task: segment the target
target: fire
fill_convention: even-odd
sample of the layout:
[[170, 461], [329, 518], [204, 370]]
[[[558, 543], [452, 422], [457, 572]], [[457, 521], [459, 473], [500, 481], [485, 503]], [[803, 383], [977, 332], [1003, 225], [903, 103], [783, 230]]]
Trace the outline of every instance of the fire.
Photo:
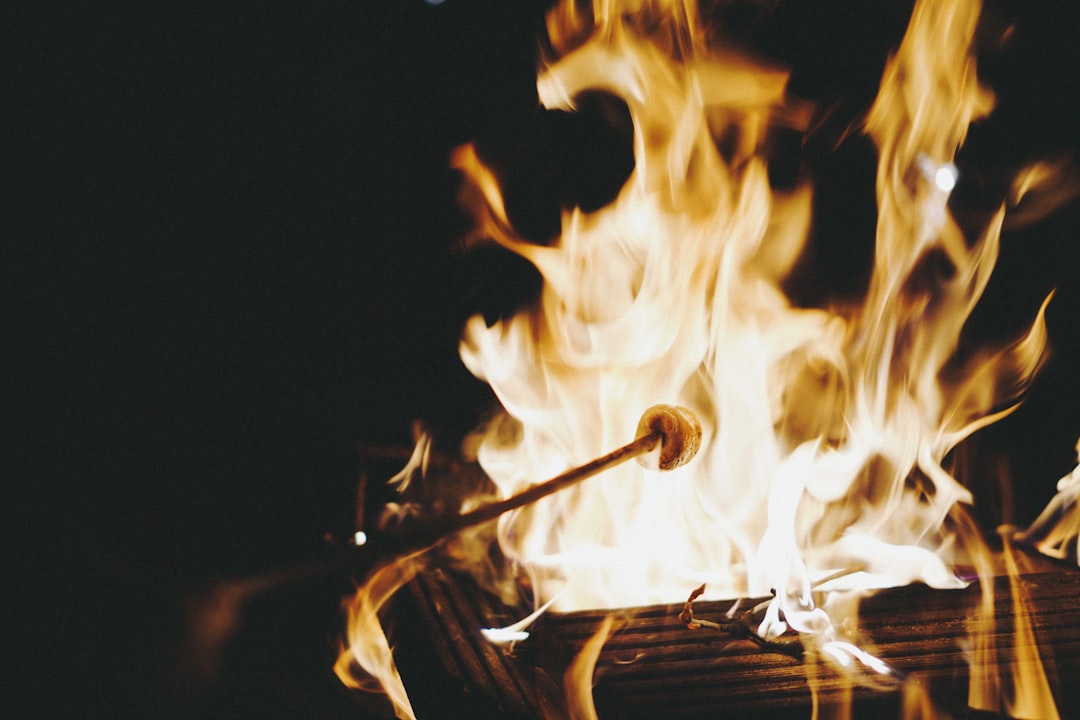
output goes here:
[[[1020, 535], [1020, 539], [1037, 546], [1044, 554], [1061, 559], [1069, 559], [1080, 563], [1080, 464], [1072, 472], [1059, 480], [1056, 494], [1045, 509], [1028, 529]], [[1078, 456], [1080, 460], [1080, 440], [1076, 447]]]
[[[572, 109], [575, 96], [602, 89], [626, 102], [635, 130], [635, 170], [614, 203], [593, 213], [568, 211], [556, 247], [534, 245], [514, 234], [494, 177], [468, 146], [453, 158], [477, 189], [477, 231], [530, 260], [545, 276], [543, 295], [535, 310], [489, 327], [476, 317], [466, 326], [461, 353], [466, 366], [492, 386], [507, 413], [480, 448], [480, 462], [504, 495], [611, 448], [629, 435], [642, 407], [672, 401], [695, 410], [706, 427], [701, 459], [669, 478], [628, 467], [500, 520], [499, 539], [502, 550], [528, 573], [542, 602], [557, 596], [556, 610], [668, 603], [704, 580], [715, 596], [761, 595], [775, 588], [788, 623], [814, 612], [808, 593], [813, 581], [843, 568], [860, 570], [842, 584], [874, 588], [919, 580], [940, 588], [959, 585], [950, 571], [957, 547], [946, 517], [972, 496], [942, 465], [948, 452], [971, 432], [1001, 416], [1031, 378], [1042, 356], [1046, 335], [1041, 312], [1028, 335], [1010, 347], [955, 367], [960, 332], [994, 269], [1003, 211], [970, 247], [947, 210], [947, 198], [957, 176], [952, 162], [970, 123], [990, 111], [991, 95], [977, 81], [969, 47], [978, 15], [977, 3], [918, 3], [907, 35], [888, 68], [865, 127], [880, 149], [877, 189], [880, 211], [870, 288], [861, 306], [795, 308], [779, 285], [798, 257], [808, 233], [809, 188], [784, 196], [770, 189], [761, 149], [770, 125], [803, 123], [806, 112], [784, 96], [786, 75], [705, 44], [690, 4], [644, 3], [628, 16], [621, 5], [597, 4], [589, 18], [569, 3], [552, 13], [548, 27], [560, 56], [537, 79], [539, 98], [547, 108]], [[930, 287], [919, 276], [931, 255], [947, 258], [951, 276]]]
[[[919, 0], [900, 48], [889, 62], [864, 129], [880, 151], [876, 185], [879, 213], [869, 290], [859, 303], [797, 308], [781, 287], [807, 243], [812, 192], [808, 182], [786, 194], [770, 187], [763, 149], [771, 127], [807, 128], [809, 106], [786, 95], [787, 72], [762, 65], [711, 41], [692, 1], [594, 0], [590, 10], [568, 0], [549, 13], [548, 34], [556, 55], [536, 80], [540, 101], [548, 109], [572, 110], [581, 93], [600, 90], [625, 102], [634, 127], [634, 171], [613, 202], [594, 212], [567, 210], [557, 243], [536, 245], [514, 231], [496, 177], [470, 145], [457, 150], [452, 163], [466, 175], [476, 239], [491, 239], [532, 262], [545, 278], [541, 297], [531, 310], [489, 326], [478, 316], [465, 327], [460, 353], [467, 368], [491, 385], [505, 412], [486, 429], [477, 457], [503, 497], [602, 454], [631, 438], [641, 410], [660, 403], [692, 408], [705, 429], [697, 460], [664, 476], [631, 463], [498, 519], [497, 538], [502, 552], [527, 579], [539, 604], [561, 611], [678, 602], [704, 582], [714, 598], [776, 595], [758, 632], [769, 638], [794, 628], [808, 646], [839, 666], [858, 664], [883, 675], [889, 670], [838, 629], [834, 616], [866, 590], [920, 581], [937, 588], [962, 587], [952, 568], [959, 562], [978, 565], [978, 532], [965, 532], [962, 507], [974, 498], [948, 470], [947, 455], [961, 440], [1011, 411], [1041, 363], [1046, 341], [1044, 304], [1024, 338], [961, 362], [957, 352], [963, 327], [985, 288], [996, 261], [1004, 208], [970, 241], [949, 213], [948, 198], [958, 179], [954, 159], [971, 123], [990, 112], [994, 97], [978, 82], [971, 46], [980, 8], [977, 2]], [[386, 656], [364, 663], [356, 649], [350, 658], [399, 685]], [[365, 599], [363, 625], [370, 630], [377, 606]], [[932, 262], [947, 268], [928, 283]], [[377, 655], [389, 653], [380, 631]]]

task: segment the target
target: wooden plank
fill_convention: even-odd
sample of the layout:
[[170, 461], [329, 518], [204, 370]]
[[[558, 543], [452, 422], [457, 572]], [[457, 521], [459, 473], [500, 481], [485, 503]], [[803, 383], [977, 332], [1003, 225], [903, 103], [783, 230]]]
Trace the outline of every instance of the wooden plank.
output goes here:
[[438, 569], [418, 576], [409, 584], [410, 592], [446, 671], [463, 681], [469, 691], [485, 693], [508, 713], [516, 717], [543, 717], [543, 712], [549, 712], [548, 717], [558, 717], [564, 703], [557, 679], [561, 674], [562, 658], [539, 661], [533, 652], [520, 652], [522, 645], [496, 645], [486, 640], [480, 633], [481, 628], [502, 626], [511, 623], [519, 617], [477, 587], [473, 579]]
[[[706, 628], [690, 630], [678, 619], [681, 603], [619, 610], [623, 623], [605, 645], [597, 665], [595, 695], [601, 717], [636, 718], [679, 718], [712, 717], [722, 708], [726, 717], [776, 717], [781, 710], [805, 714], [812, 701], [806, 675], [815, 674], [821, 702], [841, 702], [852, 692], [857, 702], [898, 706], [899, 700], [852, 687], [849, 680], [824, 667], [811, 665]], [[466, 579], [439, 570], [416, 579], [412, 590], [419, 605], [428, 607], [425, 617], [446, 668], [522, 717], [541, 717], [540, 706], [556, 707], [559, 679], [570, 660], [592, 634], [607, 613], [598, 611], [545, 615], [532, 629], [532, 638], [513, 649], [488, 644], [477, 632], [480, 627], [504, 622], [513, 615]], [[966, 707], [969, 665], [968, 640], [976, 624], [975, 609], [981, 591], [976, 584], [962, 590], [944, 591], [915, 586], [886, 590], [862, 602], [859, 621], [865, 649], [919, 680], [941, 704], [955, 710]], [[1080, 571], [1064, 568], [1019, 577], [1018, 582], [1025, 601], [1020, 616], [1032, 628], [1034, 647], [1058, 688], [1080, 682]], [[1006, 673], [1018, 643], [1014, 631], [1018, 619], [1007, 577], [994, 581], [994, 626], [987, 636], [998, 652], [986, 668], [991, 672]], [[693, 607], [698, 618], [721, 619], [731, 602], [697, 602]], [[1071, 700], [1057, 689], [1059, 704]]]

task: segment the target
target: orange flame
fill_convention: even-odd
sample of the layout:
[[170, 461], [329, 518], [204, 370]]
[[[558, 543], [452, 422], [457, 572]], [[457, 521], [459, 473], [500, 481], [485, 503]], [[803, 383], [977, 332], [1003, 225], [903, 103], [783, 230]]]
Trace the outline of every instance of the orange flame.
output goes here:
[[[1040, 551], [1052, 557], [1080, 562], [1080, 464], [1070, 474], [1060, 479], [1057, 485], [1057, 493], [1028, 529], [1018, 535], [1020, 541], [1035, 545]], [[1078, 456], [1080, 460], [1080, 440], [1076, 447]]]
[[614, 622], [613, 616], [607, 615], [594, 634], [586, 643], [567, 669], [564, 675], [564, 684], [568, 705], [567, 709], [570, 720], [596, 720], [597, 715], [592, 695], [593, 676], [600, 652], [612, 631]]
[[[466, 196], [475, 220], [472, 239], [490, 239], [530, 261], [544, 277], [542, 296], [532, 310], [488, 326], [480, 316], [468, 321], [460, 348], [464, 365], [491, 385], [506, 412], [486, 433], [477, 457], [503, 497], [602, 454], [632, 437], [641, 410], [660, 403], [691, 407], [705, 426], [702, 448], [694, 463], [663, 476], [631, 464], [500, 518], [496, 534], [503, 553], [527, 575], [538, 599], [560, 611], [680, 601], [688, 589], [707, 582], [712, 597], [776, 594], [758, 631], [766, 638], [796, 629], [817, 657], [888, 677], [890, 669], [840, 632], [832, 617], [865, 590], [920, 581], [941, 589], [964, 586], [951, 569], [962, 548], [978, 566], [978, 532], [955, 518], [972, 494], [946, 469], [945, 457], [960, 441], [1011, 411], [1042, 362], [1046, 342], [1045, 301], [1024, 338], [961, 363], [957, 355], [962, 329], [988, 282], [997, 258], [1004, 206], [971, 244], [949, 213], [948, 198], [958, 176], [953, 161], [971, 123], [991, 111], [993, 95], [978, 83], [971, 45], [981, 6], [976, 1], [919, 0], [899, 49], [888, 65], [864, 129], [880, 150], [876, 186], [879, 212], [870, 287], [861, 304], [796, 308], [780, 287], [807, 243], [811, 204], [809, 184], [785, 194], [770, 188], [762, 147], [772, 126], [807, 127], [808, 106], [785, 96], [787, 72], [763, 66], [708, 40], [693, 0], [593, 0], [591, 8], [566, 0], [548, 15], [548, 34], [556, 56], [537, 77], [537, 93], [545, 108], [567, 110], [586, 91], [603, 91], [625, 103], [634, 127], [634, 170], [613, 203], [594, 212], [566, 210], [557, 243], [535, 245], [514, 230], [495, 174], [469, 145], [454, 152], [453, 164], [467, 176]], [[385, 667], [388, 650], [370, 599], [364, 599], [349, 662]], [[582, 718], [594, 712], [583, 692], [607, 627], [581, 657], [574, 704]], [[946, 260], [945, 277], [927, 284], [925, 274], [929, 257]], [[356, 646], [374, 638], [377, 658], [364, 660]], [[908, 698], [913, 714], [925, 712], [914, 688]], [[375, 599], [393, 584], [385, 577], [371, 593]], [[396, 689], [396, 672], [382, 671]], [[820, 608], [811, 589], [827, 597]]]
[[[603, 90], [625, 101], [634, 124], [635, 170], [614, 203], [593, 213], [567, 211], [556, 246], [531, 245], [512, 229], [495, 176], [468, 146], [453, 157], [475, 188], [476, 232], [529, 259], [545, 277], [538, 308], [490, 327], [477, 317], [466, 326], [461, 354], [468, 368], [490, 383], [519, 432], [490, 432], [478, 455], [503, 495], [601, 453], [628, 435], [641, 407], [674, 401], [694, 409], [707, 425], [704, 458], [669, 478], [628, 467], [499, 521], [502, 550], [529, 573], [542, 601], [558, 595], [557, 610], [669, 601], [703, 581], [718, 595], [762, 594], [775, 587], [788, 622], [816, 625], [807, 589], [814, 580], [844, 567], [862, 567], [857, 584], [873, 588], [921, 580], [940, 588], [960, 585], [950, 572], [949, 509], [972, 496], [941, 464], [960, 440], [1006, 413], [1038, 368], [1046, 341], [1042, 310], [1028, 335], [1010, 347], [978, 357], [959, 370], [951, 366], [965, 321], [985, 287], [997, 256], [1002, 210], [970, 249], [945, 205], [956, 176], [952, 161], [971, 121], [990, 111], [991, 95], [979, 86], [969, 50], [979, 4], [920, 2], [868, 118], [867, 131], [879, 146], [877, 249], [869, 293], [861, 307], [795, 308], [778, 285], [801, 253], [809, 221], [808, 188], [785, 197], [770, 189], [760, 148], [770, 124], [800, 125], [799, 105], [784, 99], [785, 73], [707, 46], [692, 3], [640, 2], [632, 7], [597, 1], [590, 16], [567, 2], [548, 17], [553, 46], [563, 54], [541, 73], [536, 87], [545, 107], [568, 109], [585, 90]], [[952, 265], [952, 277], [929, 289], [916, 280], [930, 252], [942, 253]]]
[[1006, 699], [1007, 710], [1012, 717], [1036, 717], [1048, 720], [1058, 720], [1059, 715], [1038, 650], [1024, 591], [1018, 578], [1019, 574], [1009, 537], [1003, 537], [1006, 568], [1008, 573], [1015, 620], [1015, 644], [1011, 675], [1012, 683], [1012, 695]]
[[336, 675], [348, 687], [376, 692], [385, 692], [394, 707], [395, 715], [403, 720], [415, 720], [415, 715], [393, 658], [390, 646], [379, 619], [378, 612], [397, 590], [412, 579], [422, 566], [422, 559], [414, 555], [395, 560], [374, 570], [355, 594], [348, 608], [347, 648], [343, 648], [334, 668]]

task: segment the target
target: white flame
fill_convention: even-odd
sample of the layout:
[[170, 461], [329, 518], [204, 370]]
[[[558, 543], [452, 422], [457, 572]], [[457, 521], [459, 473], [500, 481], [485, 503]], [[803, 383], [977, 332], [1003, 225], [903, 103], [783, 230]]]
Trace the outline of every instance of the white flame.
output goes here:
[[[1044, 303], [1027, 335], [1010, 346], [962, 362], [957, 354], [962, 330], [996, 263], [1004, 209], [969, 243], [949, 212], [948, 200], [960, 177], [953, 160], [972, 122], [990, 111], [993, 97], [979, 84], [970, 48], [980, 10], [977, 1], [918, 0], [901, 46], [888, 64], [864, 130], [879, 149], [874, 265], [861, 303], [797, 308], [781, 287], [807, 242], [811, 205], [809, 184], [785, 194], [771, 189], [762, 149], [771, 126], [806, 129], [809, 108], [784, 96], [787, 74], [708, 43], [692, 0], [594, 0], [591, 13], [567, 0], [549, 13], [548, 33], [557, 57], [536, 80], [541, 104], [570, 111], [581, 93], [600, 90], [625, 102], [634, 127], [634, 171], [614, 201], [597, 211], [567, 210], [557, 244], [532, 245], [512, 228], [496, 177], [470, 145], [455, 152], [454, 165], [466, 173], [477, 239], [489, 238], [530, 261], [544, 277], [543, 292], [535, 308], [490, 326], [476, 316], [465, 327], [460, 353], [468, 369], [490, 384], [506, 412], [488, 427], [477, 458], [503, 497], [603, 454], [631, 439], [642, 410], [657, 404], [685, 405], [699, 417], [705, 433], [695, 461], [665, 475], [628, 464], [499, 518], [497, 536], [502, 551], [528, 578], [540, 608], [566, 610], [677, 602], [705, 582], [712, 597], [772, 596], [758, 631], [766, 639], [796, 629], [809, 649], [843, 667], [859, 666], [898, 683], [889, 667], [851, 642], [832, 621], [836, 612], [851, 612], [859, 591], [920, 581], [939, 589], [964, 586], [951, 570], [958, 548], [977, 539], [956, 508], [973, 497], [945, 466], [946, 454], [970, 434], [1010, 412], [1040, 364], [1045, 344]], [[567, 678], [575, 714], [594, 716], [588, 682], [611, 622], [607, 622]], [[345, 659], [371, 670], [380, 662], [393, 690], [400, 686], [379, 632], [374, 658], [353, 649]], [[521, 640], [535, 613], [517, 625], [487, 633], [497, 640]], [[356, 601], [362, 632], [376, 615], [369, 601]], [[927, 258], [940, 258], [949, 270], [928, 283]]]
[[[663, 477], [629, 465], [500, 520], [499, 539], [504, 552], [528, 571], [543, 602], [558, 595], [557, 610], [670, 602], [704, 581], [714, 596], [758, 595], [774, 589], [787, 621], [807, 611], [810, 584], [840, 568], [862, 568], [857, 580], [875, 587], [922, 581], [940, 588], [961, 585], [949, 570], [953, 548], [945, 523], [951, 507], [972, 497], [941, 465], [954, 444], [996, 417], [988, 410], [1012, 399], [1038, 364], [1045, 338], [1041, 318], [1024, 341], [966, 368], [967, 382], [944, 378], [965, 321], [986, 284], [996, 256], [1000, 214], [971, 249], [948, 213], [947, 200], [958, 174], [951, 160], [971, 121], [989, 110], [989, 95], [979, 87], [967, 49], [979, 10], [975, 4], [921, 2], [869, 116], [868, 131], [881, 148], [877, 250], [869, 294], [861, 307], [794, 308], [778, 284], [802, 251], [809, 221], [807, 188], [786, 196], [771, 189], [760, 149], [770, 122], [799, 125], [800, 105], [784, 99], [786, 75], [698, 43], [693, 27], [677, 37], [678, 53], [631, 14], [594, 8], [596, 30], [541, 73], [536, 88], [545, 107], [568, 109], [585, 90], [603, 90], [624, 100], [634, 124], [635, 170], [613, 203], [595, 212], [568, 211], [556, 247], [531, 245], [513, 232], [495, 178], [469, 147], [454, 156], [478, 190], [477, 231], [534, 262], [546, 280], [538, 308], [489, 327], [477, 316], [466, 327], [460, 352], [468, 368], [491, 384], [511, 420], [487, 435], [478, 459], [504, 495], [626, 442], [642, 409], [659, 402], [686, 405], [703, 418], [704, 448], [693, 464]], [[911, 283], [930, 250], [941, 251], [954, 265], [954, 276], [929, 291]], [[551, 21], [583, 22], [564, 5]]]

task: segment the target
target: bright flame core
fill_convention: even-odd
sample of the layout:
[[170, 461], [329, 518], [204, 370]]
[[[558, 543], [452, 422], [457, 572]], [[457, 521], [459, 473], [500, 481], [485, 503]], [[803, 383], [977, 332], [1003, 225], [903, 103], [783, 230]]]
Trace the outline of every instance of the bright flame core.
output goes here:
[[[688, 406], [702, 419], [706, 434], [698, 460], [665, 476], [628, 465], [500, 519], [498, 537], [503, 551], [529, 575], [541, 603], [554, 598], [557, 611], [678, 601], [703, 581], [715, 597], [776, 593], [788, 625], [805, 631], [822, 626], [809, 594], [813, 581], [842, 570], [858, 571], [829, 587], [880, 587], [920, 581], [939, 588], [960, 586], [950, 569], [957, 546], [946, 521], [954, 504], [972, 501], [969, 493], [943, 466], [944, 457], [960, 440], [1001, 416], [1031, 379], [1045, 346], [1042, 312], [1027, 335], [1009, 348], [960, 364], [955, 357], [961, 330], [990, 277], [997, 255], [1003, 210], [970, 247], [946, 207], [957, 174], [952, 162], [971, 122], [989, 112], [993, 99], [978, 83], [970, 47], [979, 11], [978, 3], [919, 2], [899, 52], [889, 63], [865, 129], [879, 147], [877, 248], [868, 292], [861, 306], [795, 308], [779, 286], [802, 252], [809, 225], [810, 189], [781, 194], [770, 188], [761, 148], [770, 125], [803, 126], [806, 111], [784, 97], [787, 74], [755, 65], [729, 49], [709, 47], [695, 21], [694, 3], [597, 3], [589, 14], [566, 2], [549, 15], [549, 32], [559, 57], [538, 76], [537, 89], [545, 108], [570, 109], [582, 91], [602, 90], [626, 102], [633, 123], [635, 170], [613, 203], [595, 212], [568, 211], [556, 245], [531, 245], [512, 230], [495, 177], [468, 146], [453, 158], [476, 188], [476, 231], [530, 260], [544, 276], [543, 294], [535, 309], [489, 327], [477, 316], [466, 327], [460, 353], [469, 370], [492, 385], [507, 414], [488, 429], [478, 460], [505, 496], [631, 439], [641, 409], [661, 402]], [[931, 287], [919, 278], [930, 253], [948, 259], [952, 275]]]

